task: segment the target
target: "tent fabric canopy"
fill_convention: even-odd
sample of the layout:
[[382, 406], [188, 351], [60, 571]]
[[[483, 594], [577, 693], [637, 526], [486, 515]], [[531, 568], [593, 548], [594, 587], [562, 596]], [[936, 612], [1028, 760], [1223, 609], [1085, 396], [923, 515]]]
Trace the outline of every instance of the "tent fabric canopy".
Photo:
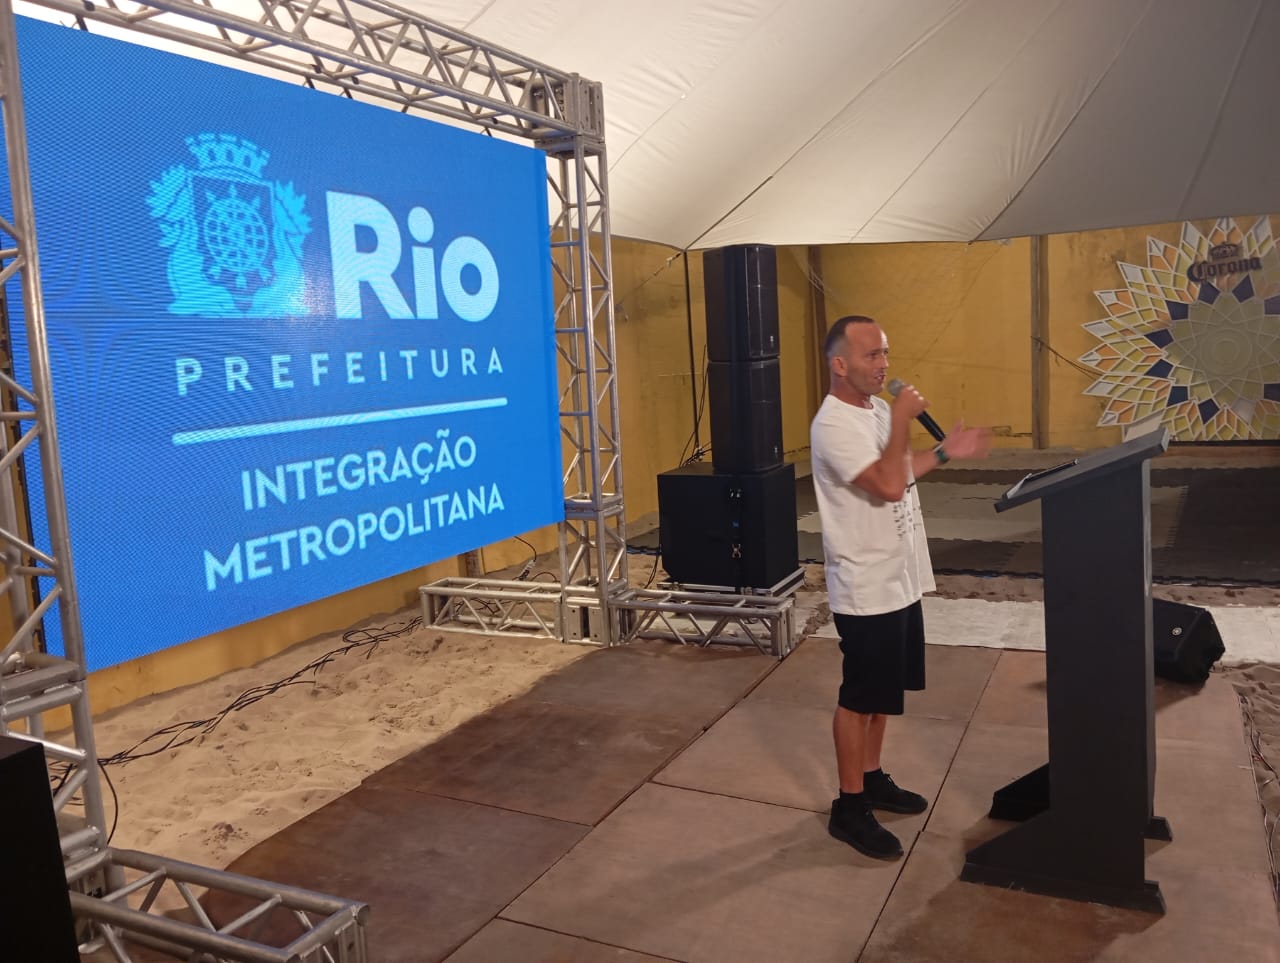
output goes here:
[[603, 83], [613, 233], [683, 248], [710, 248], [736, 243], [801, 244], [979, 240], [1223, 216], [1271, 213], [1280, 194], [1279, 130], [1272, 120], [1280, 76], [1280, 4], [1267, 0], [770, 0], [407, 0], [413, 11], [546, 63]]

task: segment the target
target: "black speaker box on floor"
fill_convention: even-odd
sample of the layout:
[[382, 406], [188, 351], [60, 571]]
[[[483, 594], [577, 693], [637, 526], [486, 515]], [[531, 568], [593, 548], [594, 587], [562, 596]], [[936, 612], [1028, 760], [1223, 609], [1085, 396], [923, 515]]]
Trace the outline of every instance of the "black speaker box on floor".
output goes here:
[[1208, 678], [1212, 665], [1226, 652], [1219, 631], [1211, 613], [1203, 608], [1160, 599], [1153, 599], [1153, 651], [1154, 671], [1157, 676], [1173, 681], [1188, 683], [1202, 683]]
[[708, 386], [713, 464], [717, 471], [733, 473], [756, 472], [780, 466], [783, 460], [780, 372], [779, 360], [775, 358], [747, 363], [710, 363]]
[[79, 963], [79, 954], [44, 754], [40, 746], [0, 735], [0, 855], [0, 959], [46, 963]]
[[776, 251], [773, 247], [762, 245], [737, 245], [703, 252], [703, 262], [708, 358], [714, 362], [745, 362], [778, 356], [779, 351], [779, 317], [777, 291]]
[[715, 472], [707, 463], [697, 463], [658, 475], [661, 552], [664, 567], [673, 580], [688, 585], [763, 589], [775, 586], [798, 568], [798, 559], [794, 465], [787, 464], [762, 472], [738, 475]]

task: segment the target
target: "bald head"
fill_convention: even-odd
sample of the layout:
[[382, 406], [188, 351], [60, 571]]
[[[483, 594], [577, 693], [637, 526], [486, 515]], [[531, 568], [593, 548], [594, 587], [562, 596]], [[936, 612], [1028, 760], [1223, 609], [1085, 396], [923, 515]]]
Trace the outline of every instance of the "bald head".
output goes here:
[[857, 315], [843, 317], [834, 322], [828, 332], [825, 342], [825, 355], [829, 362], [835, 356], [844, 354], [847, 341], [847, 333], [850, 326], [861, 325], [877, 326], [875, 320], [869, 317]]
[[831, 393], [841, 400], [862, 407], [870, 406], [869, 398], [883, 390], [888, 364], [888, 341], [883, 331], [873, 319], [865, 316], [847, 316], [833, 323], [826, 340], [826, 351], [830, 372]]

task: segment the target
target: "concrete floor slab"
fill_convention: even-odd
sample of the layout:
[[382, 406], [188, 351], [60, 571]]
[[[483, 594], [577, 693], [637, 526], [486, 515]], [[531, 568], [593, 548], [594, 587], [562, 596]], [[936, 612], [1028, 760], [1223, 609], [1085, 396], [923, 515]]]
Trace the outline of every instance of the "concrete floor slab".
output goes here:
[[918, 841], [861, 959], [867, 963], [915, 963], [922, 960], [965, 960], [1016, 963], [1032, 959], [1060, 961], [1125, 960], [1159, 960], [1168, 963], [1214, 960], [1242, 960], [1275, 963], [1280, 936], [1265, 874], [1215, 871], [1206, 873], [1204, 882], [1212, 886], [1202, 893], [1193, 873], [1166, 873], [1160, 882], [1169, 912], [1164, 916], [962, 882], [959, 878], [967, 845], [964, 841], [925, 832]]
[[1265, 849], [1257, 844], [1263, 829], [1263, 812], [1251, 767], [1237, 754], [1206, 743], [1160, 739], [1157, 743], [1155, 812], [1169, 820], [1174, 841], [1160, 845], [1149, 843], [1148, 875], [1158, 879], [1157, 870], [1168, 866], [1193, 871], [1197, 868], [1267, 874], [1269, 867]]
[[704, 727], [742, 698], [755, 684], [777, 666], [777, 661], [752, 649], [702, 648], [657, 641], [641, 641], [592, 653], [540, 681], [529, 694], [538, 701], [620, 712], [660, 715]]
[[1006, 831], [1012, 824], [988, 818], [993, 792], [1048, 762], [1047, 730], [1039, 728], [972, 723], [966, 729], [953, 763], [926, 824], [927, 831], [936, 835], [960, 838], [974, 845]]
[[1212, 747], [1235, 762], [1247, 765], [1249, 760], [1243, 738], [1239, 700], [1231, 684], [1221, 674], [1212, 674], [1202, 687], [1155, 679], [1155, 721], [1157, 738], [1198, 743]]
[[973, 719], [975, 723], [1041, 727], [1047, 726], [1045, 657], [1041, 653], [1013, 651], [1002, 651]]
[[661, 963], [664, 959], [500, 919], [495, 919], [447, 959], [447, 963]]
[[[426, 963], [442, 959], [488, 923], [505, 906], [550, 867], [587, 833], [586, 827], [400, 789], [361, 787], [307, 816], [233, 862], [230, 871], [366, 902], [371, 908], [369, 959], [385, 963]], [[208, 902], [209, 915], [221, 926], [246, 908], [229, 899]], [[280, 912], [267, 931], [297, 936], [297, 923]]]
[[529, 695], [509, 701], [501, 712], [483, 713], [443, 737], [367, 778], [365, 786], [393, 786], [592, 826], [691, 741], [702, 726], [653, 714], [608, 712], [604, 709], [542, 702]]
[[747, 702], [763, 700], [834, 710], [841, 677], [842, 656], [836, 642], [829, 638], [812, 635], [797, 646], [746, 698]]
[[827, 835], [824, 815], [651, 784], [638, 791], [503, 913], [504, 918], [634, 950], [683, 961], [793, 961], [844, 963], [857, 958], [898, 875], [902, 862], [882, 863], [863, 857]]
[[987, 688], [1000, 654], [990, 649], [928, 644], [926, 648], [926, 689], [906, 693], [906, 714], [941, 719], [968, 721]]
[[[832, 734], [832, 711], [774, 702], [749, 700], [737, 706], [653, 779], [657, 783], [826, 813], [838, 789]], [[950, 766], [964, 729], [964, 723], [909, 716], [889, 720], [881, 763], [899, 785], [920, 793], [932, 803]], [[922, 829], [926, 815], [904, 816], [886, 814], [881, 819], [894, 834], [915, 833]]]
[[[926, 646], [926, 690], [906, 694], [906, 714], [942, 719], [968, 719], [977, 705], [999, 656], [993, 649], [955, 647], [931, 644]], [[810, 706], [831, 712], [835, 708], [842, 670], [842, 657], [837, 644], [831, 639], [811, 635], [747, 697], [747, 701], [765, 700]]]

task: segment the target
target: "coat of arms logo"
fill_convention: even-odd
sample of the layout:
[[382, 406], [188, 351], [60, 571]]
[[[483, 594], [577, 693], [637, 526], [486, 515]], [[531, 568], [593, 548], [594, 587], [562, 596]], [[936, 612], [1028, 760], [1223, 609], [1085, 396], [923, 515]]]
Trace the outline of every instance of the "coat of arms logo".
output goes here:
[[310, 217], [305, 213], [305, 196], [296, 193], [293, 186], [263, 179], [262, 174], [271, 154], [250, 141], [231, 134], [202, 133], [186, 139], [186, 145], [199, 163], [195, 169], [175, 164], [153, 183], [147, 202], [152, 216], [160, 222], [161, 247], [170, 249], [166, 275], [175, 300], [167, 307], [172, 314], [218, 317], [282, 317], [308, 314], [306, 284], [301, 265], [301, 245], [311, 229]]

